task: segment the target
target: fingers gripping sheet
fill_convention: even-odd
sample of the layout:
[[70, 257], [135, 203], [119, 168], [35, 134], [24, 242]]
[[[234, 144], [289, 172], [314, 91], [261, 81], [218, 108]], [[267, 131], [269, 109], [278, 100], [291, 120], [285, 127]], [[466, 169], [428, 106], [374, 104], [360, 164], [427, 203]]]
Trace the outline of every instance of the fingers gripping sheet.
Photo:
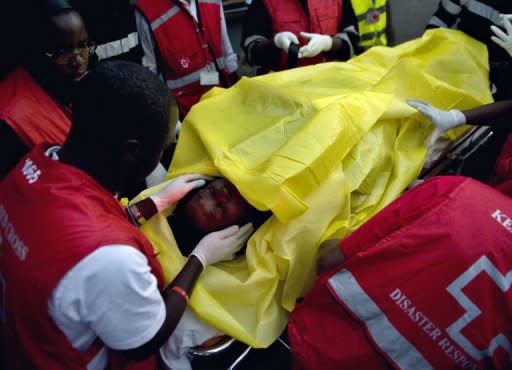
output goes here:
[[[430, 30], [422, 38], [394, 47], [375, 47], [347, 62], [331, 62], [242, 80], [229, 89], [214, 89], [205, 95], [186, 117], [169, 174], [169, 179], [188, 172], [227, 177], [251, 204], [262, 210], [271, 210], [274, 214], [250, 239], [245, 257], [208, 267], [201, 276], [190, 301], [192, 307], [202, 319], [224, 332], [255, 347], [265, 347], [272, 343], [283, 330], [296, 299], [313, 283], [315, 256], [320, 242], [330, 237], [342, 237], [355, 229], [399, 195], [419, 174], [426, 156], [425, 140], [433, 129], [432, 125], [405, 102], [407, 98], [423, 99], [442, 109], [466, 109], [492, 101], [488, 78], [487, 51], [484, 45], [455, 30]], [[143, 230], [153, 243], [169, 282], [186, 262], [176, 247], [172, 233], [163, 216], [156, 216], [143, 226]], [[140, 195], [145, 198], [160, 187], [155, 187]], [[453, 140], [463, 130], [447, 133]]]

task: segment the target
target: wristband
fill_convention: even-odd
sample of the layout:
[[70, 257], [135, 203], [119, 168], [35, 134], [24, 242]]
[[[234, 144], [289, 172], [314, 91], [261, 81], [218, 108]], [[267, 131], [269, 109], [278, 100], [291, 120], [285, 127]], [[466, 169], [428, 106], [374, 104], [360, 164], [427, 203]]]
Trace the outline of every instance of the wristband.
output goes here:
[[139, 226], [145, 223], [146, 221], [146, 220], [142, 213], [139, 209], [136, 204], [134, 204], [128, 207], [129, 208], [131, 213], [137, 222]]
[[171, 290], [175, 292], [183, 297], [186, 303], [187, 305], [189, 301], [189, 297], [186, 291], [180, 287], [176, 285], [175, 285], [171, 287]]
[[291, 42], [289, 48], [288, 47], [287, 60], [287, 64], [286, 68], [289, 69], [297, 67], [299, 51], [299, 45], [293, 42]]
[[129, 221], [134, 225], [138, 227], [139, 225], [137, 219], [136, 219], [131, 211], [129, 206], [125, 208], [125, 211]]

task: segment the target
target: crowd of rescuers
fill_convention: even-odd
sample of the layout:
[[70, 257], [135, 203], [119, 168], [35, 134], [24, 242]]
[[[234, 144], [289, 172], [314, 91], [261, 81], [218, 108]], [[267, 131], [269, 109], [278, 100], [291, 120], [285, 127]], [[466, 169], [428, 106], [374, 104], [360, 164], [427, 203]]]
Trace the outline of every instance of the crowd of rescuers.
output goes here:
[[[179, 106], [182, 118], [189, 107], [179, 97], [204, 92], [199, 86], [228, 85], [236, 79], [222, 59], [229, 51], [219, 36], [202, 61], [204, 68], [193, 85], [186, 88], [169, 83], [190, 76], [184, 72], [195, 61], [184, 58], [172, 61], [157, 50], [174, 50], [174, 42], [156, 33], [157, 25], [170, 32], [173, 17], [161, 18], [165, 13], [186, 16], [178, 26], [201, 24], [199, 42], [211, 36], [206, 15], [215, 12], [204, 2], [155, 2], [139, 3], [139, 25], [146, 21], [160, 77], [135, 63], [106, 61], [91, 69], [88, 61], [95, 51], [80, 15], [64, 1], [54, 1], [45, 8], [47, 17], [40, 42], [29, 57], [0, 83], [0, 135], [2, 156], [0, 191], [0, 234], [2, 238], [1, 272], [4, 301], [2, 343], [11, 369], [106, 368], [123, 368], [129, 360], [147, 361], [156, 368], [156, 355], [165, 345], [184, 311], [195, 282], [207, 265], [232, 258], [245, 244], [255, 226], [270, 215], [257, 213], [228, 181], [195, 174], [178, 177], [153, 196], [123, 210], [117, 199], [132, 192], [157, 167], [163, 151], [173, 141]], [[361, 249], [368, 251], [387, 235], [420, 219], [402, 240], [413, 240], [412, 257], [425, 253], [421, 246], [429, 244], [421, 230], [432, 223], [429, 212], [437, 212], [432, 240], [438, 260], [454, 260], [455, 276], [471, 271], [474, 255], [491, 254], [497, 259], [481, 263], [493, 267], [500, 261], [509, 261], [512, 203], [507, 196], [472, 180], [448, 177], [432, 180], [394, 202], [345, 241], [328, 241], [319, 260], [319, 272], [324, 274], [310, 294], [333, 310], [321, 318], [314, 299], [307, 298], [292, 317], [292, 344], [296, 349], [295, 361], [308, 369], [328, 368], [330, 360], [314, 357], [327, 351], [321, 337], [333, 329], [351, 332], [342, 339], [345, 350], [334, 353], [332, 368], [368, 363], [376, 368], [390, 366], [405, 367], [400, 353], [396, 354], [377, 337], [366, 339], [367, 318], [349, 303], [359, 298], [338, 289], [336, 284], [352, 274], [374, 302], [383, 300], [367, 277], [363, 262], [386, 271], [396, 271], [386, 253], [403, 248], [401, 239], [386, 238], [386, 247], [361, 258]], [[162, 286], [162, 272], [149, 243], [134, 225], [180, 201], [172, 230], [193, 227], [204, 232], [191, 250], [182, 250], [189, 260], [169, 286]], [[506, 100], [463, 112], [454, 109], [446, 113], [425, 102], [410, 101], [411, 105], [431, 119], [438, 134], [466, 123], [481, 125], [492, 123], [509, 132], [512, 103]], [[338, 21], [333, 32], [346, 33], [346, 37], [329, 37], [310, 29], [265, 37], [281, 50], [289, 51], [292, 43], [301, 45], [295, 53], [302, 59], [338, 51], [339, 42], [355, 45], [350, 26], [343, 28]], [[442, 368], [473, 365], [470, 358], [449, 348], [459, 345], [466, 354], [474, 351], [466, 342], [433, 343], [446, 357], [427, 350], [429, 343], [418, 342], [413, 325], [404, 339], [416, 346], [408, 353], [422, 353], [413, 360], [437, 364]], [[494, 182], [505, 193], [511, 190], [512, 142], [508, 141], [498, 162]], [[504, 26], [506, 33], [494, 26], [495, 42], [512, 56], [511, 16], [504, 15], [493, 24]], [[394, 287], [389, 281], [389, 296], [397, 303], [407, 291], [408, 302], [424, 303], [423, 311], [435, 299], [415, 296], [417, 289]], [[475, 366], [502, 368], [508, 357], [497, 349], [474, 361]], [[482, 305], [499, 307], [490, 317], [509, 317], [510, 308], [503, 294]], [[322, 350], [302, 346], [311, 318], [323, 329], [310, 331]], [[250, 8], [264, 5], [272, 18], [282, 5], [272, 1], [254, 2]], [[398, 326], [398, 312], [375, 312], [386, 316], [391, 325]], [[459, 217], [451, 213], [460, 206], [464, 211], [459, 223], [448, 223]], [[445, 233], [452, 235], [443, 246], [433, 242]], [[285, 11], [309, 9], [302, 0]], [[415, 283], [419, 279], [416, 265], [413, 276], [397, 276]], [[440, 278], [434, 286], [445, 293], [447, 282]], [[335, 296], [317, 292], [328, 283]], [[447, 275], [445, 270], [428, 271], [429, 277]], [[441, 322], [442, 312], [429, 317], [429, 323]], [[460, 241], [454, 235], [469, 231], [473, 234]], [[482, 227], [468, 230], [467, 224], [478, 224]], [[179, 72], [170, 70], [176, 63], [182, 67]], [[469, 12], [461, 3], [461, 15]], [[225, 31], [225, 24], [212, 26]], [[508, 320], [503, 320], [506, 330], [510, 330]], [[129, 300], [133, 305], [118, 304]], [[273, 26], [283, 23], [273, 19]]]

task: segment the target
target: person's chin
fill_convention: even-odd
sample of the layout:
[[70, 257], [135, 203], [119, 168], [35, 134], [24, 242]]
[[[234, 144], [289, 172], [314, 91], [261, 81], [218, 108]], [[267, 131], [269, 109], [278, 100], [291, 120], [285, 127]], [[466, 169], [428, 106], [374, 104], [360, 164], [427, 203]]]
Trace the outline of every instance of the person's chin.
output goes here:
[[77, 83], [78, 82], [87, 74], [87, 70], [83, 71], [80, 71], [73, 74], [72, 77], [73, 82]]

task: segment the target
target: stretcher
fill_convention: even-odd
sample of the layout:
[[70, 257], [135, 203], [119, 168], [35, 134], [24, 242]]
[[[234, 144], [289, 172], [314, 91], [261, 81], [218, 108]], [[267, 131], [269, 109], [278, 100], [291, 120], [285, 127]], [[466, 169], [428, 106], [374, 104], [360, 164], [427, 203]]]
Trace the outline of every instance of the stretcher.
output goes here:
[[[168, 178], [194, 172], [228, 178], [251, 204], [261, 210], [271, 210], [273, 215], [249, 240], [245, 257], [208, 267], [201, 275], [190, 301], [192, 309], [206, 322], [227, 334], [253, 347], [267, 347], [277, 339], [284, 329], [295, 301], [313, 282], [316, 250], [323, 239], [343, 237], [363, 223], [402, 193], [410, 183], [420, 175], [427, 153], [424, 143], [432, 130], [432, 125], [405, 102], [408, 97], [425, 100], [442, 109], [468, 109], [492, 101], [488, 78], [487, 53], [484, 45], [456, 30], [430, 30], [421, 38], [392, 48], [376, 47], [345, 63], [326, 63], [253, 78], [244, 78], [230, 89], [211, 89], [185, 118]], [[157, 250], [167, 281], [171, 280], [185, 264], [185, 258], [179, 252], [164, 215], [149, 220], [142, 228]], [[467, 127], [446, 133], [449, 139], [454, 140], [467, 131]], [[148, 196], [158, 190], [158, 186], [141, 194], [136, 200]]]
[[479, 127], [473, 127], [454, 141], [443, 139], [439, 140], [429, 154], [418, 179], [425, 180], [431, 177], [441, 175], [461, 175], [463, 169], [465, 164], [472, 156], [476, 154], [481, 147], [486, 144], [489, 139], [494, 135], [494, 131], [489, 126], [481, 126]]

